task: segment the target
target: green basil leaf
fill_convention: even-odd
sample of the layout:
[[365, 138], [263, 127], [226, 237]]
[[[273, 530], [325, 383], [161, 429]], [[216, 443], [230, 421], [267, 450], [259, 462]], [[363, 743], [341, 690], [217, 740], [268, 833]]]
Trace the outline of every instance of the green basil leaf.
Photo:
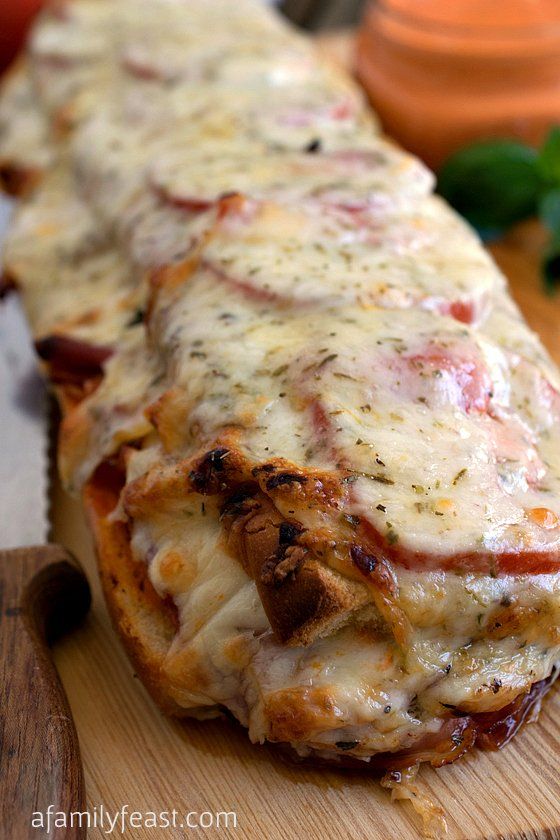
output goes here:
[[560, 189], [556, 189], [548, 192], [543, 195], [539, 203], [539, 217], [545, 226], [546, 226], [553, 232], [560, 231]]
[[443, 166], [439, 174], [438, 190], [442, 196], [472, 224], [483, 233], [499, 233], [518, 221], [536, 214], [542, 181], [536, 164], [537, 152], [521, 143], [503, 139], [476, 143], [461, 150], [451, 156]]
[[540, 150], [537, 161], [537, 167], [543, 179], [550, 184], [556, 186], [560, 186], [560, 126], [555, 126], [551, 130]]
[[549, 243], [544, 253], [542, 263], [542, 273], [544, 278], [546, 290], [550, 293], [554, 293], [560, 280], [560, 230], [553, 234]]

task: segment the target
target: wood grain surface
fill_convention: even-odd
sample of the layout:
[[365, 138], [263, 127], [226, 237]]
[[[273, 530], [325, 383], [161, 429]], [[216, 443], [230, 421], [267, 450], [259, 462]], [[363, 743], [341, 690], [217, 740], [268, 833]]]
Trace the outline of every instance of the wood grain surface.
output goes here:
[[[137, 829], [125, 835], [133, 838], [228, 837], [271, 840], [366, 838], [370, 840], [407, 840], [420, 837], [418, 820], [409, 805], [394, 805], [375, 780], [363, 775], [298, 768], [281, 763], [269, 748], [250, 744], [244, 731], [232, 723], [221, 721], [180, 723], [161, 716], [134, 675], [112, 630], [96, 578], [95, 566], [80, 508], [58, 489], [54, 501], [54, 538], [65, 543], [82, 560], [89, 573], [94, 594], [93, 609], [85, 625], [58, 646], [56, 658], [76, 720], [85, 767], [89, 807], [102, 805], [113, 811], [126, 804], [134, 811], [236, 811], [237, 830], [197, 829], [189, 830]], [[560, 792], [557, 760], [560, 755], [560, 690], [553, 690], [546, 700], [538, 723], [528, 726], [517, 739], [500, 753], [475, 753], [439, 771], [424, 767], [420, 774], [420, 787], [445, 810], [451, 840], [560, 838]], [[560, 363], [560, 298], [545, 297], [538, 273], [538, 258], [544, 235], [536, 223], [521, 226], [491, 250], [510, 279], [514, 294], [532, 327], [539, 331], [550, 352]], [[94, 840], [105, 836], [99, 829], [89, 832]]]

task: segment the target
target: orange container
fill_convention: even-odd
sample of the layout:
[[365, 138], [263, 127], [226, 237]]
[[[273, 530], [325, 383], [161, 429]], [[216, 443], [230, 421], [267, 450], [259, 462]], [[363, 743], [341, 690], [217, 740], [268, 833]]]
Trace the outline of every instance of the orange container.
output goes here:
[[387, 132], [436, 169], [455, 149], [477, 139], [499, 136], [518, 137], [532, 144], [540, 143], [550, 126], [560, 121], [560, 0], [397, 0], [378, 0], [368, 4], [358, 38], [357, 71]]

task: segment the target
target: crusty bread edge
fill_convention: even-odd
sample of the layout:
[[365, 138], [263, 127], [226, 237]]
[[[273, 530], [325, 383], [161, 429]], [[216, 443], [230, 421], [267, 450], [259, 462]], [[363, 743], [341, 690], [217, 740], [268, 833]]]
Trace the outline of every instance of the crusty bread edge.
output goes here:
[[163, 712], [175, 716], [185, 716], [193, 713], [179, 706], [172, 698], [162, 671], [163, 662], [176, 629], [173, 619], [163, 600], [156, 593], [148, 578], [143, 564], [134, 561], [131, 550], [127, 524], [109, 517], [118, 499], [118, 489], [102, 475], [97, 474], [84, 486], [83, 503], [89, 525], [93, 536], [101, 584], [112, 622], [137, 673], [152, 697]]

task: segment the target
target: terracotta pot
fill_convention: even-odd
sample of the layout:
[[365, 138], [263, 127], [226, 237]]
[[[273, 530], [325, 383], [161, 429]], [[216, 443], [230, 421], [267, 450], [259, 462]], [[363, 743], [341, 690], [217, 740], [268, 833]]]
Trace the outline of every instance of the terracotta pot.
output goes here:
[[560, 4], [555, 0], [456, 0], [445, 4], [439, 0], [379, 0], [368, 5], [358, 39], [357, 74], [367, 90], [387, 132], [436, 168], [452, 151], [476, 139], [498, 136], [514, 136], [533, 144], [539, 143], [552, 124], [560, 122]]

